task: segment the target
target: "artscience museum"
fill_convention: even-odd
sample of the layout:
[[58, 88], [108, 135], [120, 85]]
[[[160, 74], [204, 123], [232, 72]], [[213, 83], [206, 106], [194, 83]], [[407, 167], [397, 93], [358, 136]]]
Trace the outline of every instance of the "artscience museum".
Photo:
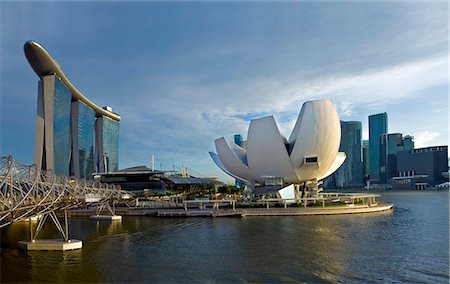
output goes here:
[[341, 137], [340, 121], [335, 106], [331, 100], [313, 100], [304, 103], [290, 137], [286, 139], [280, 132], [273, 116], [264, 117], [252, 120], [248, 129], [246, 149], [228, 141], [223, 136], [215, 140], [215, 146], [217, 153], [210, 152], [211, 157], [219, 168], [232, 177], [243, 181], [252, 189], [265, 186], [277, 185], [279, 189], [284, 186], [295, 185], [299, 188], [307, 188], [309, 184], [316, 193], [320, 181], [333, 173], [342, 165], [346, 158], [345, 153], [338, 151]]

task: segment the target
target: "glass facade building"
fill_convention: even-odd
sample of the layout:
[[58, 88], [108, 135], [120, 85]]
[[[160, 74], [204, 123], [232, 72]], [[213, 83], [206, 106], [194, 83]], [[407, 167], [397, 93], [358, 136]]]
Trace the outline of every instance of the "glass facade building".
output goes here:
[[383, 170], [380, 164], [380, 147], [381, 143], [382, 135], [388, 133], [388, 120], [387, 113], [380, 113], [380, 114], [369, 115], [369, 177], [371, 181], [376, 182], [380, 182], [380, 174]]
[[386, 183], [392, 178], [398, 176], [397, 163], [397, 156], [398, 152], [405, 150], [414, 150], [414, 142], [412, 136], [407, 136], [403, 137], [402, 133], [394, 133], [392, 134], [386, 134], [382, 135], [380, 147], [380, 180], [382, 183]]
[[[48, 75], [43, 77], [39, 83], [37, 124], [35, 152], [35, 164], [46, 170], [53, 170], [57, 175], [72, 176], [83, 179], [93, 179], [93, 173], [105, 171], [105, 167], [111, 171], [118, 170], [118, 156], [119, 122], [103, 115], [99, 116], [95, 110], [83, 101], [74, 99], [74, 95], [59, 77], [55, 75]], [[96, 163], [97, 150], [102, 152], [105, 163], [98, 167]], [[98, 146], [96, 144], [96, 135], [101, 135], [102, 144]], [[96, 125], [100, 119], [102, 127], [101, 131], [96, 131]]]
[[55, 78], [53, 101], [53, 144], [54, 170], [55, 174], [68, 176], [70, 173], [70, 161], [71, 151], [70, 147], [71, 143], [70, 134], [70, 114], [72, 94], [59, 78]]
[[340, 121], [341, 129], [341, 140], [339, 150], [341, 152], [345, 152], [347, 157], [345, 161], [339, 169], [330, 177], [332, 186], [339, 187], [359, 187], [363, 185], [363, 166], [361, 148], [362, 150], [362, 123], [358, 121]]
[[[245, 142], [240, 134], [236, 134], [235, 136], [234, 134], [234, 143], [239, 146], [243, 148], [245, 148]], [[235, 179], [235, 186], [238, 188], [243, 188], [245, 187], [245, 183], [242, 181], [238, 179]]]
[[103, 148], [104, 162], [106, 166], [105, 171], [106, 172], [118, 171], [118, 156], [119, 134], [119, 123], [107, 117], [103, 117], [103, 127], [102, 131], [103, 139]]
[[242, 140], [243, 142], [242, 136], [240, 134], [236, 134], [235, 136], [234, 134], [234, 143], [239, 146], [243, 145], [242, 144]]
[[[93, 179], [93, 172], [103, 172], [105, 168], [98, 163], [99, 151], [103, 159], [103, 153], [107, 153], [106, 159], [109, 170], [118, 170], [118, 145], [120, 116], [112, 111], [110, 107], [101, 108], [95, 104], [78, 91], [69, 80], [58, 64], [42, 46], [33, 41], [27, 41], [24, 47], [25, 55], [32, 68], [40, 78], [38, 82], [38, 97], [36, 123], [36, 140], [34, 152], [34, 163], [43, 170], [52, 170], [58, 175], [71, 176], [84, 179]], [[100, 123], [102, 127], [99, 132], [97, 128]], [[101, 140], [101, 144], [96, 143]]]
[[78, 148], [74, 150], [78, 152], [78, 158], [79, 178], [91, 179], [94, 172], [94, 144], [95, 122], [95, 111], [91, 108], [82, 102], [78, 102], [78, 129], [77, 133], [78, 139]]
[[362, 146], [363, 158], [363, 167], [364, 183], [368, 180], [370, 172], [369, 171], [370, 157], [369, 144], [369, 140], [363, 140]]

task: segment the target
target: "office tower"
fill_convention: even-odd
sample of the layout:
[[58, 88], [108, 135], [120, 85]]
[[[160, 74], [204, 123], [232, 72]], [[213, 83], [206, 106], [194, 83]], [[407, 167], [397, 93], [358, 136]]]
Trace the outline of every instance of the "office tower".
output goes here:
[[361, 154], [362, 144], [362, 124], [358, 121], [340, 121], [341, 129], [341, 138], [339, 150], [341, 152], [345, 152], [347, 158], [340, 168], [334, 173], [334, 182], [337, 187], [359, 187], [363, 185], [363, 167]]
[[370, 173], [369, 169], [370, 161], [369, 140], [363, 140], [362, 145], [363, 166], [363, 179], [364, 183], [369, 179], [369, 175]]
[[239, 146], [243, 145], [242, 144], [242, 140], [243, 142], [242, 136], [240, 134], [236, 134], [235, 136], [234, 134], [234, 143]]
[[[243, 148], [244, 150], [246, 147], [246, 142], [242, 137], [240, 134], [236, 134], [235, 136], [234, 134], [234, 143], [239, 146]], [[235, 186], [239, 188], [243, 188], [245, 187], [245, 183], [242, 181], [238, 179], [235, 179]]]
[[369, 177], [372, 182], [380, 182], [380, 170], [381, 172], [380, 163], [380, 151], [381, 139], [382, 135], [388, 133], [388, 120], [387, 113], [380, 113], [380, 114], [369, 115]]
[[118, 170], [118, 154], [119, 132], [119, 122], [116, 121], [106, 116], [102, 116], [97, 118], [96, 123], [96, 145], [97, 149], [96, 154], [96, 163], [99, 172], [112, 172]]
[[380, 181], [383, 183], [388, 183], [391, 178], [397, 176], [397, 153], [404, 150], [414, 150], [414, 142], [412, 136], [407, 136], [403, 137], [402, 133], [394, 133], [392, 134], [383, 134], [381, 139], [380, 150]]
[[95, 119], [95, 111], [87, 105], [81, 101], [74, 101], [72, 104], [72, 119], [71, 123], [72, 135], [72, 174], [77, 177], [85, 179], [91, 179], [91, 176], [94, 171], [94, 155]]

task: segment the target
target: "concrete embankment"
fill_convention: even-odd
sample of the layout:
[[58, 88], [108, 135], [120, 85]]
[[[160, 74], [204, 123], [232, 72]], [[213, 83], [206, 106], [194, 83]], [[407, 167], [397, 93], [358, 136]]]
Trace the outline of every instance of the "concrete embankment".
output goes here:
[[[175, 209], [161, 208], [157, 209], [151, 208], [116, 208], [115, 215], [130, 216], [144, 216], [167, 217], [233, 217], [256, 216], [299, 216], [322, 215], [355, 214], [378, 212], [389, 210], [393, 208], [393, 203], [379, 202], [377, 204], [373, 204], [370, 206], [366, 204], [362, 205], [355, 205], [316, 207], [294, 207], [282, 208], [278, 207], [266, 208], [246, 208], [226, 209], [214, 209], [210, 208], [200, 209]], [[95, 214], [96, 210], [83, 209], [69, 210], [69, 216], [90, 216]]]

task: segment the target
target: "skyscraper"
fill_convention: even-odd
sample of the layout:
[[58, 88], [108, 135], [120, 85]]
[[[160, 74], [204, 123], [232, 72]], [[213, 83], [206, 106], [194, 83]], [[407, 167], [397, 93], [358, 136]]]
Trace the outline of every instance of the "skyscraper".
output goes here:
[[242, 146], [242, 142], [243, 140], [241, 135], [240, 134], [236, 134], [235, 136], [234, 134], [234, 143], [239, 146]]
[[[240, 134], [236, 134], [235, 136], [234, 134], [234, 143], [242, 148], [246, 149], [246, 142], [242, 137]], [[244, 188], [245, 184], [244, 182], [238, 179], [235, 179], [235, 186], [239, 188]]]
[[95, 115], [95, 111], [91, 108], [81, 101], [74, 101], [72, 104], [72, 119], [71, 124], [72, 136], [72, 174], [77, 177], [87, 179], [91, 178], [91, 174], [93, 173], [95, 168], [94, 161], [94, 149]]
[[380, 182], [380, 173], [382, 170], [380, 167], [380, 148], [382, 135], [388, 133], [388, 120], [387, 113], [381, 113], [377, 114], [371, 115], [369, 117], [369, 174], [371, 182]]
[[36, 138], [34, 158], [34, 163], [40, 168], [54, 171], [56, 175], [74, 176], [78, 178], [91, 179], [94, 172], [113, 171], [118, 169], [118, 141], [120, 116], [113, 112], [111, 108], [101, 108], [82, 95], [68, 79], [57, 63], [44, 48], [34, 41], [28, 41], [24, 47], [25, 54], [31, 66], [40, 79], [38, 83], [38, 101], [36, 125]]
[[366, 182], [366, 181], [369, 177], [370, 173], [369, 168], [370, 161], [369, 140], [363, 140], [362, 146], [363, 166], [363, 172], [364, 180], [362, 181]]
[[342, 187], [363, 186], [363, 168], [361, 152], [362, 134], [362, 124], [358, 121], [340, 121], [341, 129], [341, 139], [339, 151], [346, 153], [347, 157], [342, 166], [334, 173], [335, 177], [334, 178], [335, 186]]
[[96, 146], [98, 150], [96, 152], [96, 163], [99, 172], [110, 172], [118, 170], [118, 153], [119, 131], [119, 122], [116, 121], [106, 116], [102, 116], [97, 118], [96, 123]]
[[414, 144], [413, 137], [408, 135], [404, 137], [401, 133], [394, 133], [392, 134], [383, 134], [380, 143], [380, 180], [382, 183], [386, 183], [393, 177], [397, 176], [397, 153], [404, 150], [414, 150]]

